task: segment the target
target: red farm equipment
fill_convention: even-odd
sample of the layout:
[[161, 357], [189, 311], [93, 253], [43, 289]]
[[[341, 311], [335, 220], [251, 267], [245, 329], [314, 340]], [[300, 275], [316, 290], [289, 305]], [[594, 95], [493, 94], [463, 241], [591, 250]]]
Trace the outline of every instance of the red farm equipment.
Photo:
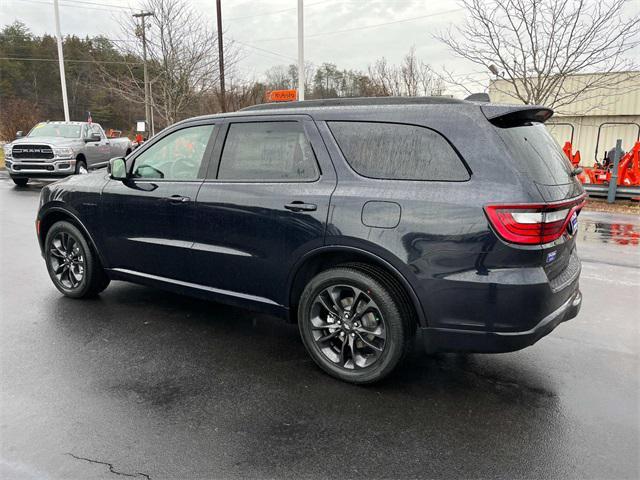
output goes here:
[[[617, 195], [633, 198], [640, 196], [640, 125], [632, 122], [604, 122], [598, 128], [595, 152], [595, 161], [592, 167], [583, 167], [581, 172], [576, 175], [584, 185], [591, 195], [606, 194], [609, 185], [613, 180], [620, 189], [616, 189]], [[638, 128], [633, 147], [627, 152], [622, 151], [618, 162], [617, 175], [613, 173], [615, 149], [605, 151], [601, 160], [598, 159], [602, 128], [611, 125], [632, 125]], [[558, 126], [562, 125], [571, 127], [571, 139], [564, 144], [563, 150], [565, 154], [575, 168], [579, 166], [581, 160], [579, 151], [573, 152], [573, 139], [574, 129], [573, 125], [566, 123], [557, 123]]]
[[547, 124], [553, 127], [558, 127], [565, 126], [570, 127], [571, 131], [571, 135], [569, 140], [565, 142], [562, 148], [565, 154], [575, 168], [579, 167], [581, 160], [581, 156], [579, 151], [573, 152], [573, 143], [575, 130], [574, 125], [570, 123], [556, 122]]
[[618, 165], [617, 178], [617, 185], [625, 187], [640, 187], [640, 161], [639, 157], [640, 149], [640, 125], [636, 123], [624, 122], [605, 122], [600, 125], [598, 130], [595, 153], [595, 162], [593, 167], [584, 167], [583, 173], [578, 176], [582, 182], [586, 184], [607, 185], [611, 182], [614, 159], [614, 150], [605, 151], [602, 160], [598, 162], [598, 152], [600, 144], [600, 139], [603, 126], [612, 125], [635, 125], [638, 130], [634, 145], [629, 152], [622, 152]]

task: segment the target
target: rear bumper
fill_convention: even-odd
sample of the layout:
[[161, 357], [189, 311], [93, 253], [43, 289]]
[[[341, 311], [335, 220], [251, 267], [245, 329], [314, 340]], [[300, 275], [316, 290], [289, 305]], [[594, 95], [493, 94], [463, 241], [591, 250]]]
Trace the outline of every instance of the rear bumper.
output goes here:
[[428, 352], [459, 352], [482, 353], [496, 353], [517, 351], [533, 344], [551, 332], [561, 323], [576, 317], [581, 307], [582, 297], [581, 291], [577, 287], [576, 290], [564, 304], [543, 319], [531, 329], [526, 331], [506, 332], [500, 332], [437, 328], [422, 328], [422, 337], [424, 341], [425, 347]]

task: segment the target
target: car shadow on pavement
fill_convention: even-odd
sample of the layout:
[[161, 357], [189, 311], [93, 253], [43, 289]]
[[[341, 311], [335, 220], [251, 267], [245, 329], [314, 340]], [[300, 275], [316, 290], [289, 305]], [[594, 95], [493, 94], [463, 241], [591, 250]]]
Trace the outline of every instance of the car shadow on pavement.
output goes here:
[[[227, 368], [235, 368], [238, 375], [259, 373], [265, 382], [271, 374], [295, 377], [305, 375], [326, 377], [326, 381], [346, 385], [323, 374], [308, 357], [299, 338], [297, 325], [260, 313], [179, 295], [152, 288], [113, 281], [111, 285], [98, 299], [78, 301], [60, 297], [57, 304], [64, 314], [59, 317], [60, 325], [72, 334], [84, 338], [88, 342], [101, 334], [124, 344], [125, 351], [131, 343], [138, 344], [136, 350], [149, 349], [159, 353], [152, 345], [166, 346], [167, 339], [171, 339], [171, 348], [194, 362], [207, 364], [216, 361], [223, 355]], [[532, 367], [517, 361], [511, 362], [505, 372], [504, 361], [492, 366], [491, 358], [498, 359], [497, 355], [449, 354], [425, 354], [418, 339], [413, 351], [391, 376], [379, 383], [369, 387], [348, 387], [368, 389], [391, 390], [411, 385], [423, 389], [422, 393], [452, 386], [481, 389], [512, 399], [519, 396], [530, 400], [547, 401], [555, 396], [552, 385], [545, 383], [546, 377]], [[157, 361], [171, 363], [172, 359], [163, 355]]]
[[[40, 387], [40, 396], [60, 398], [76, 414], [99, 424], [103, 434], [118, 438], [140, 430], [153, 437], [156, 447], [180, 456], [182, 464], [210, 462], [209, 472], [239, 472], [252, 477], [300, 478], [303, 474], [325, 478], [364, 476], [393, 477], [400, 467], [404, 478], [438, 476], [439, 466], [429, 455], [416, 457], [417, 451], [437, 451], [449, 457], [447, 473], [456, 476], [488, 476], [500, 452], [508, 452], [517, 470], [517, 457], [527, 454], [543, 477], [545, 461], [560, 464], [564, 445], [570, 442], [560, 416], [561, 403], [544, 371], [515, 357], [443, 354], [428, 356], [416, 351], [385, 381], [361, 388], [326, 376], [307, 356], [295, 326], [269, 316], [126, 283], [114, 282], [96, 299], [78, 301], [52, 294], [49, 318], [38, 326], [49, 339], [39, 350], [37, 361], [45, 365], [46, 377], [57, 379], [49, 394], [45, 385]], [[317, 471], [329, 456], [350, 464], [349, 470]], [[66, 451], [85, 456], [86, 445], [70, 443]], [[211, 444], [210, 458], [192, 457]], [[48, 402], [49, 408], [59, 410], [56, 400]], [[172, 471], [175, 478], [189, 474]], [[452, 461], [465, 455], [466, 462]], [[171, 477], [164, 466], [160, 471]]]

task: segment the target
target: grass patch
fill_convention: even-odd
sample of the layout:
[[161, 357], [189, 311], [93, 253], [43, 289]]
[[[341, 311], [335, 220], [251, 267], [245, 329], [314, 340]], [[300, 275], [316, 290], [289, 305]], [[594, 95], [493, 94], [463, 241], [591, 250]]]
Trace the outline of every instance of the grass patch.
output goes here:
[[638, 201], [628, 200], [617, 200], [611, 204], [607, 203], [606, 199], [596, 198], [588, 198], [587, 203], [585, 207], [585, 211], [607, 212], [612, 213], [620, 213], [640, 215], [640, 204]]

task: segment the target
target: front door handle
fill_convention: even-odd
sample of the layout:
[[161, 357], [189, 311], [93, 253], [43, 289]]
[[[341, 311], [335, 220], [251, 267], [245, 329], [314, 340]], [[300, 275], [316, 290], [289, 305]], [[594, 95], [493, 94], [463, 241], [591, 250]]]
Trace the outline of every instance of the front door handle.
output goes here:
[[285, 205], [284, 208], [295, 212], [306, 211], [317, 211], [317, 205], [315, 204], [305, 203], [301, 201], [294, 201], [290, 203]]
[[162, 200], [166, 201], [172, 204], [179, 204], [186, 203], [190, 202], [191, 198], [186, 196], [178, 195], [173, 195], [168, 197], [164, 197]]

